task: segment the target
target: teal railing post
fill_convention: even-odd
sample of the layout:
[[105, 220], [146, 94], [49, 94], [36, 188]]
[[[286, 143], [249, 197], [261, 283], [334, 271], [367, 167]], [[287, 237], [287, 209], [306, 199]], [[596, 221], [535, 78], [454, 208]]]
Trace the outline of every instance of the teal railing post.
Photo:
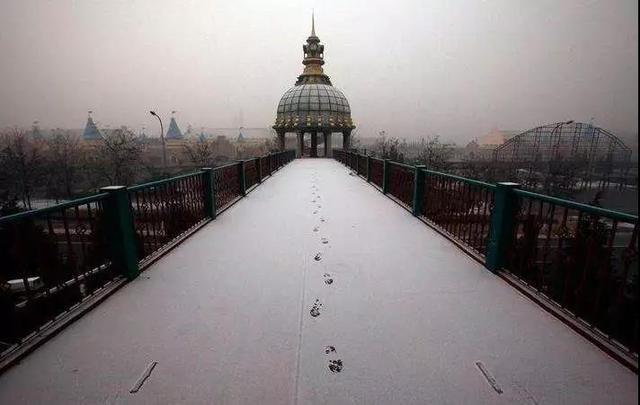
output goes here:
[[367, 182], [371, 182], [371, 156], [367, 155], [366, 160], [367, 158], [366, 165], [366, 176]]
[[245, 164], [245, 160], [240, 160], [238, 166], [239, 174], [238, 172], [239, 184], [241, 196], [245, 196], [246, 194], [246, 185]]
[[257, 171], [258, 183], [261, 183], [263, 178], [262, 167], [261, 163], [262, 159], [262, 157], [258, 157], [255, 159]]
[[422, 211], [422, 207], [424, 196], [424, 186], [425, 174], [424, 170], [426, 169], [426, 165], [416, 165], [414, 169], [414, 177], [413, 208], [412, 212], [414, 216], [419, 216]]
[[513, 190], [521, 186], [517, 183], [506, 182], [496, 183], [494, 198], [494, 206], [490, 221], [489, 239], [486, 250], [486, 259], [485, 266], [493, 272], [498, 271], [505, 263], [505, 257], [509, 247], [513, 233], [517, 211], [517, 199]]
[[131, 280], [138, 276], [139, 270], [136, 247], [136, 238], [132, 214], [128, 192], [126, 187], [122, 186], [108, 186], [100, 189], [101, 192], [105, 192], [109, 194], [104, 203], [104, 209], [106, 232], [106, 240], [110, 250], [109, 254], [112, 264], [116, 270], [128, 279]]
[[383, 181], [382, 188], [383, 194], [387, 194], [388, 192], [388, 188], [390, 175], [389, 164], [389, 159], [384, 159], [383, 164]]
[[202, 168], [203, 174], [204, 201], [204, 208], [206, 216], [212, 219], [216, 218], [214, 185], [213, 170], [214, 169], [206, 167], [208, 168]]

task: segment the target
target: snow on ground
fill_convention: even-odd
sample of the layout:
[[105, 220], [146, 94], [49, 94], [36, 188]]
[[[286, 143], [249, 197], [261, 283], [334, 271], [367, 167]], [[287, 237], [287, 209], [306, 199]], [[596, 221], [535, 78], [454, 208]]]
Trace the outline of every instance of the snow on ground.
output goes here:
[[[389, 199], [335, 161], [322, 159], [304, 159], [294, 161], [80, 320], [0, 376], [0, 403], [110, 403], [321, 404], [366, 403], [503, 404], [637, 403], [637, 377], [499, 279]], [[138, 393], [128, 392], [143, 381]]]

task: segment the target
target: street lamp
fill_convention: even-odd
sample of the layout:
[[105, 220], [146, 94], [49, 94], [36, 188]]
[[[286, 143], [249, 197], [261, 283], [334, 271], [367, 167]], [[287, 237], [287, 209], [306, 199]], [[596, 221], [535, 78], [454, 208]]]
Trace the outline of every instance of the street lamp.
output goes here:
[[[554, 140], [553, 139], [554, 134], [564, 125], [569, 125], [573, 123], [575, 121], [571, 120], [567, 120], [569, 121], [561, 122], [557, 123], [553, 129], [550, 134], [550, 141]], [[553, 153], [554, 155], [554, 159], [558, 157], [558, 153], [560, 145], [561, 139], [561, 134], [558, 134], [558, 139], [555, 145], [554, 144], [554, 149]]]
[[149, 111], [151, 115], [156, 117], [159, 120], [161, 129], [161, 139], [162, 145], [163, 161], [163, 165], [166, 172], [167, 167], [166, 150], [166, 146], [162, 121], [158, 114], [154, 111], [150, 110], [152, 111]]

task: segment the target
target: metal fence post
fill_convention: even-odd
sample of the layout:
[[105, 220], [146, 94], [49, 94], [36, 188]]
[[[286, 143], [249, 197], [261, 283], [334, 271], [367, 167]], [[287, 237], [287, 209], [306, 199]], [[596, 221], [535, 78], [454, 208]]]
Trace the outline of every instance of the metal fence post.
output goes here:
[[412, 210], [414, 216], [420, 216], [422, 209], [423, 202], [424, 196], [424, 186], [425, 174], [424, 169], [426, 169], [426, 165], [416, 165], [414, 169], [414, 181], [413, 204], [413, 212]]
[[515, 217], [517, 214], [517, 198], [513, 190], [521, 186], [517, 183], [506, 182], [496, 183], [494, 198], [494, 207], [491, 216], [489, 239], [487, 245], [485, 266], [490, 270], [494, 272], [498, 271], [505, 263], [505, 257], [509, 247], [513, 234], [515, 222]]
[[100, 189], [101, 192], [106, 192], [109, 194], [104, 203], [104, 209], [107, 244], [110, 250], [109, 254], [112, 264], [116, 270], [128, 279], [131, 280], [137, 277], [139, 273], [138, 261], [136, 247], [136, 238], [134, 226], [133, 216], [130, 205], [129, 195], [126, 187], [122, 186], [108, 186]]
[[383, 181], [382, 188], [383, 194], [387, 194], [388, 192], [388, 188], [390, 175], [389, 164], [389, 159], [384, 159], [383, 164]]
[[258, 183], [261, 183], [263, 178], [262, 167], [262, 163], [261, 165], [262, 159], [262, 157], [258, 157], [255, 159], [257, 171]]
[[212, 219], [216, 219], [215, 199], [213, 169], [208, 167], [200, 169], [203, 171], [204, 204], [205, 215]]
[[367, 155], [366, 159], [366, 178], [367, 182], [371, 182], [371, 156]]
[[245, 161], [240, 159], [238, 167], [239, 173], [238, 177], [239, 179], [239, 184], [241, 196], [245, 196], [246, 194], [246, 184], [245, 165]]

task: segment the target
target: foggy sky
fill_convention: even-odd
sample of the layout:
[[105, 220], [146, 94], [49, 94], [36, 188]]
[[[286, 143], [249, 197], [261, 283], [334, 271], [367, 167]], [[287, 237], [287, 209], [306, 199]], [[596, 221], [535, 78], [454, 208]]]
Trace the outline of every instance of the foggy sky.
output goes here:
[[155, 134], [159, 129], [147, 110], [156, 108], [167, 120], [172, 109], [184, 131], [188, 123], [195, 127], [238, 127], [271, 127], [279, 99], [302, 71], [302, 45], [310, 32], [310, 11], [315, 8], [317, 33], [325, 47], [325, 71], [350, 100], [352, 115], [361, 136], [372, 136], [382, 129], [392, 136], [415, 137], [438, 134], [446, 139], [462, 142], [496, 128], [516, 130], [568, 119], [587, 122], [593, 117], [595, 124], [615, 131], [638, 132], [638, 1], [515, 0], [477, 1], [326, 0], [318, 1], [176, 1], [163, 0], [123, 1], [1, 0], [0, 5], [0, 126], [28, 126], [37, 119], [42, 127], [82, 128], [89, 109], [101, 125], [126, 125]]

